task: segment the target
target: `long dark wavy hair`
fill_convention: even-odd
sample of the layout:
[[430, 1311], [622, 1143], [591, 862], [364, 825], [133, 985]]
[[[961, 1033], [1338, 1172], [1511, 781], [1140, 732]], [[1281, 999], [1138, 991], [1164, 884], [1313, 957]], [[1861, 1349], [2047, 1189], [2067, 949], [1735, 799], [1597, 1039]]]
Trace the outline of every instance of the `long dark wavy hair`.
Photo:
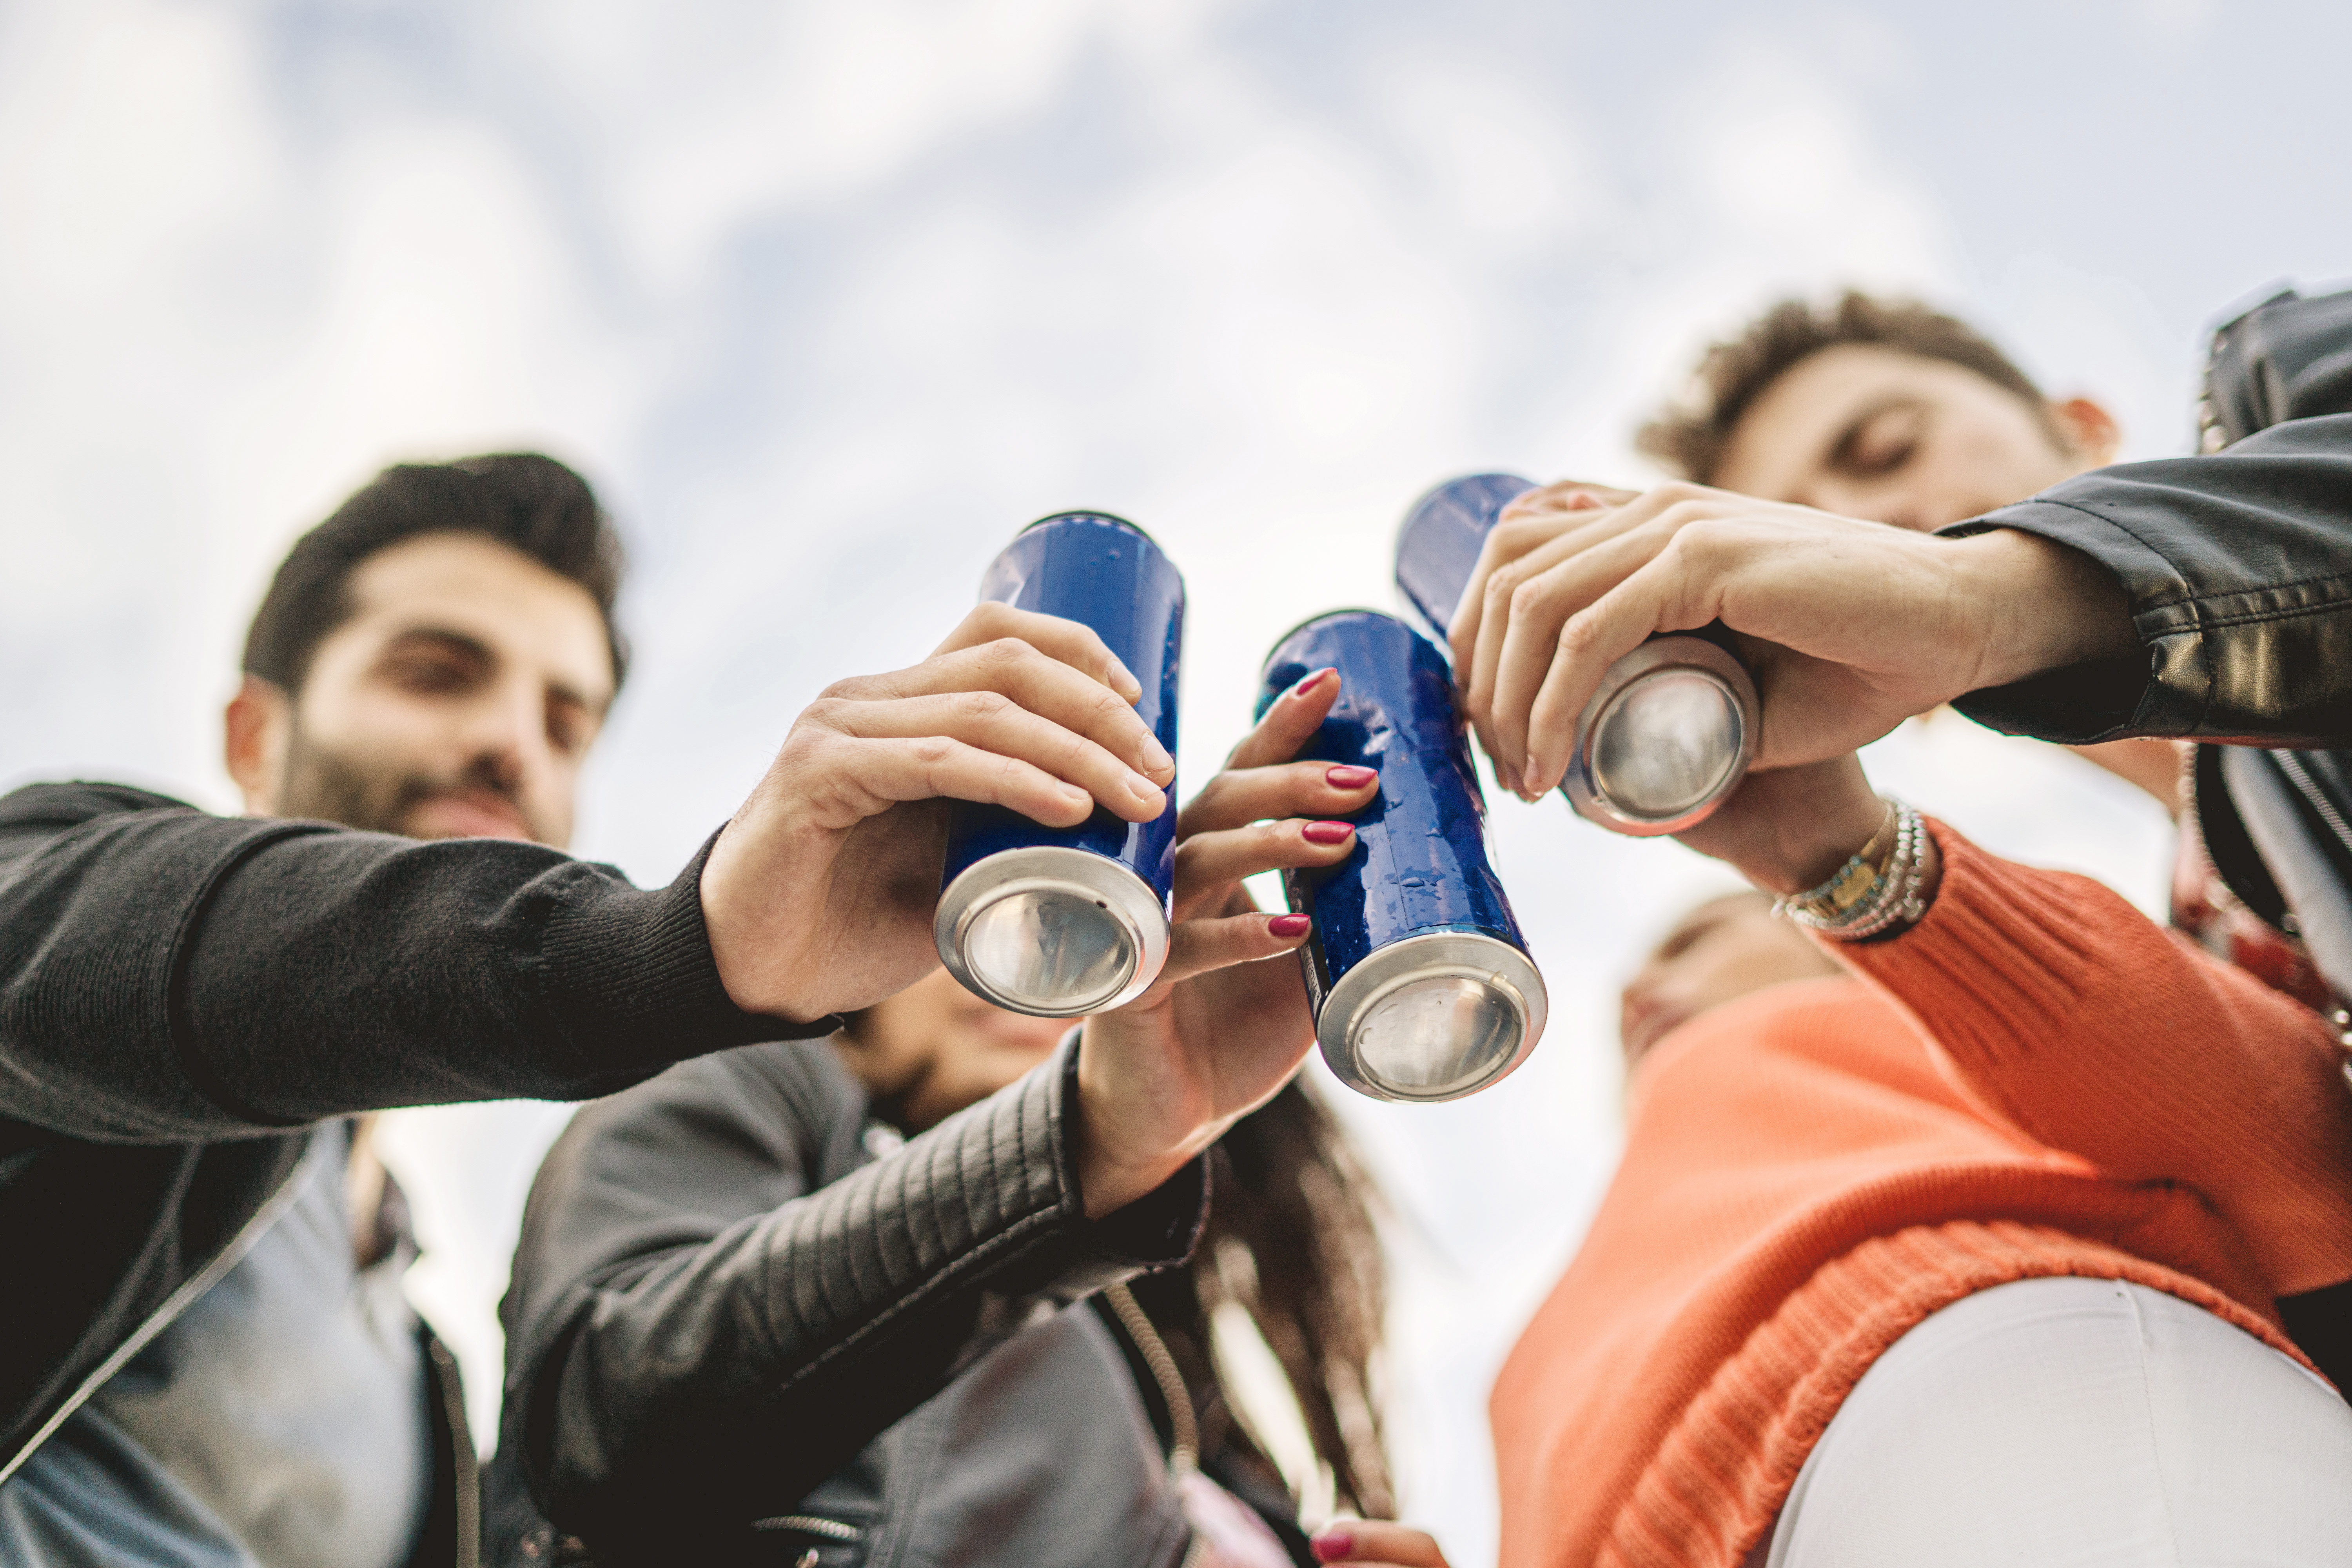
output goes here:
[[1133, 1293], [1166, 1341], [1194, 1399], [1203, 1455], [1237, 1447], [1255, 1452], [1217, 1381], [1208, 1328], [1211, 1314], [1229, 1300], [1246, 1310], [1286, 1374], [1319, 1459], [1329, 1468], [1339, 1509], [1370, 1518], [1393, 1517], [1395, 1501], [1379, 1410], [1376, 1369], [1385, 1310], [1385, 1270], [1374, 1218], [1375, 1189], [1368, 1170], [1335, 1118], [1301, 1077], [1230, 1130], [1212, 1152], [1212, 1201], [1205, 1236], [1186, 1269], [1135, 1281]]

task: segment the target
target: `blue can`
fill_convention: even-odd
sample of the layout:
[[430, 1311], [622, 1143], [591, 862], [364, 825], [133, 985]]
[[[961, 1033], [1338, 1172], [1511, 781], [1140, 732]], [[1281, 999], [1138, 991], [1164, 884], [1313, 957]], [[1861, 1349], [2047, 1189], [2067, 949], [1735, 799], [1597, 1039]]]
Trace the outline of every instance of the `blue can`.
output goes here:
[[[1677, 833], [1708, 817], [1738, 785], [1754, 753], [1760, 730], [1760, 709], [1753, 679], [1735, 651], [1728, 632], [1717, 625], [1694, 632], [1657, 635], [1612, 665], [1580, 716], [1574, 752], [1559, 788], [1580, 816], [1630, 837]], [[1397, 537], [1395, 575], [1400, 591], [1417, 619], [1443, 642], [1488, 533], [1509, 501], [1535, 487], [1534, 481], [1508, 474], [1481, 474], [1448, 481], [1422, 497], [1408, 513]]]
[[1290, 910], [1311, 916], [1312, 934], [1300, 954], [1321, 1048], [1334, 1073], [1351, 1087], [1375, 1098], [1419, 1102], [1454, 1100], [1487, 1087], [1518, 1066], [1541, 1037], [1547, 994], [1487, 852], [1483, 799], [1455, 709], [1449, 667], [1436, 646], [1393, 616], [1361, 609], [1321, 616], [1286, 635], [1267, 656], [1257, 712], [1310, 672], [1332, 666], [1343, 680], [1339, 700], [1300, 756], [1377, 770], [1380, 793], [1357, 820], [1357, 845], [1338, 867], [1285, 874]]
[[[1087, 821], [1073, 828], [1048, 827], [1005, 807], [958, 802], [951, 814], [933, 935], [942, 962], [969, 990], [999, 1006], [1036, 1016], [1078, 1016], [1118, 1006], [1146, 990], [1164, 964], [1169, 946], [1176, 816], [1171, 782], [1167, 810], [1150, 823], [1132, 824], [1098, 806]], [[1171, 756], [1176, 755], [1179, 679], [1185, 594], [1181, 574], [1144, 532], [1121, 518], [1097, 512], [1066, 512], [1032, 523], [995, 559], [982, 578], [979, 600], [1064, 617], [1092, 627], [1142, 686], [1138, 712]]]

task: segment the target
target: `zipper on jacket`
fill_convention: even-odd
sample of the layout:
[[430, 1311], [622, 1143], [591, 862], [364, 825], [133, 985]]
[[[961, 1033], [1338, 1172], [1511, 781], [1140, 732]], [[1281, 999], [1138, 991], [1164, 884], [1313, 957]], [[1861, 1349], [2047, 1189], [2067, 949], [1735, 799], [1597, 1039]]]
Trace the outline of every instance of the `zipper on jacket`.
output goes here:
[[307, 1150], [275, 1193], [202, 1271], [185, 1280], [76, 1388], [74, 1392], [0, 1468], [0, 1483], [4, 1483], [119, 1371], [242, 1259], [254, 1243], [280, 1218], [292, 1203], [310, 1156]]
[[2338, 847], [2352, 853], [2352, 830], [2334, 803], [2304, 766], [2293, 751], [2273, 750], [2269, 753], [2286, 777], [2336, 837]]
[[863, 1531], [857, 1527], [823, 1516], [804, 1515], [784, 1515], [753, 1521], [750, 1528], [756, 1532], [797, 1532], [842, 1542], [853, 1542], [860, 1539]]
[[[1185, 1477], [1198, 1472], [1199, 1441], [1196, 1412], [1171, 1352], [1124, 1282], [1108, 1286], [1103, 1294], [1156, 1382], [1169, 1414], [1171, 1427], [1170, 1472], [1181, 1486]], [[1179, 1568], [1196, 1568], [1206, 1560], [1210, 1542], [1195, 1528]]]

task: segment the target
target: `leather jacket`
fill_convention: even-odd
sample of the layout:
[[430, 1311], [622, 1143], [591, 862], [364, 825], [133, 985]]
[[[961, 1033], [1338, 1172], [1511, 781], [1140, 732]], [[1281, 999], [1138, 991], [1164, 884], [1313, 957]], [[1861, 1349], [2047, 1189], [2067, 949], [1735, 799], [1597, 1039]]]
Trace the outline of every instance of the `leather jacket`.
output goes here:
[[[2231, 321], [2216, 331], [2199, 408], [2199, 456], [2100, 469], [1945, 532], [2014, 527], [2069, 544], [2108, 567], [2125, 591], [2144, 652], [2135, 660], [2062, 670], [1960, 700], [1958, 710], [1995, 729], [2071, 743], [2146, 734], [2198, 740], [2189, 807], [2204, 852], [2238, 904], [2298, 946], [2338, 1003], [2332, 1018], [2352, 1047], [2352, 292], [2304, 300], [2289, 290]], [[2279, 1302], [2289, 1333], [2339, 1381], [2352, 1369], [2352, 1281]]]
[[1076, 1051], [1067, 1047], [1014, 1085], [877, 1158], [864, 1092], [824, 1041], [761, 1045], [689, 1063], [579, 1112], [534, 1181], [502, 1316], [509, 1347], [500, 1446], [488, 1475], [488, 1555], [499, 1563], [734, 1562], [824, 1564], [1174, 1565], [1192, 1534], [1149, 1407], [1110, 1315], [1080, 1299], [1189, 1254], [1207, 1211], [1206, 1160], [1104, 1221], [1085, 1219], [1070, 1160]]
[[1994, 729], [2074, 744], [2137, 734], [2300, 748], [2352, 746], [2352, 293], [2304, 300], [2287, 294], [2248, 312], [2218, 331], [2201, 405], [2204, 452], [2192, 457], [2116, 466], [2081, 475], [2032, 499], [1943, 531], [1955, 535], [2012, 527], [2074, 547], [2109, 569], [2124, 590], [2143, 649], [2133, 660], [2075, 667], [1961, 699], [1958, 709]]

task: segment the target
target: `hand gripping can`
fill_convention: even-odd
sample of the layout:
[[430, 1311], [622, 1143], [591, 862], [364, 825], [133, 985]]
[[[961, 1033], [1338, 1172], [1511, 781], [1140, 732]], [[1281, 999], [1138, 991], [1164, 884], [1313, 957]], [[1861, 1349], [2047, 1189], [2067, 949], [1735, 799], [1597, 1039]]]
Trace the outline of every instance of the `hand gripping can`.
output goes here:
[[[1612, 666], [1579, 718], [1575, 750], [1559, 787], [1579, 815], [1624, 835], [1654, 836], [1676, 833], [1705, 820], [1739, 784], [1755, 752], [1761, 714], [1753, 679], [1732, 648], [1730, 635], [1719, 624], [1693, 632], [1657, 635]], [[1486, 473], [1448, 481], [1420, 499], [1406, 516], [1396, 543], [1396, 581], [1411, 610], [1443, 641], [1485, 541], [1507, 503], [1536, 485], [1517, 476]]]
[[1339, 700], [1300, 756], [1378, 770], [1379, 795], [1357, 819], [1356, 847], [1338, 867], [1285, 874], [1289, 908], [1312, 916], [1312, 932], [1300, 956], [1322, 1051], [1333, 1072], [1350, 1087], [1377, 1099], [1434, 1102], [1467, 1096], [1496, 1082], [1523, 1061], [1541, 1036], [1547, 1015], [1547, 993], [1488, 857], [1482, 797], [1455, 710], [1449, 669], [1438, 648], [1392, 615], [1347, 610], [1312, 619], [1278, 642], [1265, 662], [1258, 712], [1311, 671], [1336, 666], [1343, 680]]
[[[1131, 824], [1097, 806], [1089, 820], [1073, 828], [1047, 827], [1006, 807], [957, 802], [951, 815], [933, 935], [943, 963], [970, 991], [1006, 1009], [1036, 1016], [1067, 1017], [1104, 1011], [1133, 999], [1155, 980], [1168, 954], [1176, 815], [1172, 782], [1167, 809], [1151, 823]], [[1172, 757], [1176, 752], [1179, 669], [1185, 597], [1181, 575], [1148, 536], [1128, 521], [1107, 514], [1068, 511], [1029, 525], [992, 563], [982, 580], [980, 599], [1076, 620], [1092, 628], [1141, 684], [1138, 712]]]

